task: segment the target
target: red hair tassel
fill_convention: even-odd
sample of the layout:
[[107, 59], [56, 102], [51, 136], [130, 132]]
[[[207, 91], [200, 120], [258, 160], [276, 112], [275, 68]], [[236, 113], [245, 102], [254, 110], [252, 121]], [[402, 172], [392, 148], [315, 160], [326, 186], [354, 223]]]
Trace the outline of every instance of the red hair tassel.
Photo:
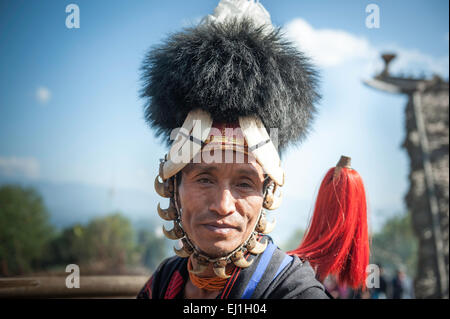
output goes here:
[[345, 284], [353, 288], [361, 286], [365, 287], [366, 269], [369, 262], [369, 242], [367, 220], [367, 209], [365, 192], [363, 182], [359, 174], [350, 167], [350, 158], [342, 156], [336, 167], [329, 170], [321, 184], [315, 206], [312, 220], [302, 242], [298, 248], [287, 253], [291, 255], [298, 255], [301, 259], [308, 260], [315, 269], [319, 280], [323, 281], [330, 274], [334, 274], [340, 284]]

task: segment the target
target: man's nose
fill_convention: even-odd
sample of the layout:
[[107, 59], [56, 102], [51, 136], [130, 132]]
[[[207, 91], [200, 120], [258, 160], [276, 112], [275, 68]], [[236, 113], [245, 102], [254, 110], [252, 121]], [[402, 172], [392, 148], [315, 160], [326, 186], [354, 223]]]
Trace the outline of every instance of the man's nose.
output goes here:
[[223, 188], [219, 191], [218, 191], [210, 207], [211, 210], [216, 212], [221, 215], [228, 215], [233, 213], [236, 209], [235, 203], [236, 201], [231, 191], [227, 188]]

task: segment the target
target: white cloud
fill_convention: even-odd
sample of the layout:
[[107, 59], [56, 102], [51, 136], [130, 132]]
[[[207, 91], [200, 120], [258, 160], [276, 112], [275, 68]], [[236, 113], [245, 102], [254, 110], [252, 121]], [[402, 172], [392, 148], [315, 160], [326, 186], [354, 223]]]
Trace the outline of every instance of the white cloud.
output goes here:
[[43, 104], [44, 104], [48, 103], [51, 98], [51, 91], [47, 88], [42, 86], [36, 89], [36, 93], [35, 94], [37, 101]]
[[297, 45], [299, 49], [305, 52], [319, 67], [326, 68], [340, 66], [349, 62], [353, 64], [358, 63], [362, 64], [361, 71], [361, 75], [367, 76], [371, 76], [381, 71], [383, 67], [383, 63], [380, 58], [381, 54], [385, 52], [393, 52], [397, 54], [397, 58], [392, 63], [391, 70], [393, 74], [397, 73], [405, 75], [420, 76], [425, 75], [429, 76], [434, 73], [446, 78], [448, 77], [449, 61], [449, 56], [436, 57], [422, 52], [416, 49], [409, 49], [403, 48], [395, 44], [381, 46], [376, 46], [369, 42], [366, 38], [357, 36], [346, 31], [330, 29], [316, 29], [306, 21], [300, 18], [297, 18], [286, 24], [285, 29], [287, 35], [292, 42]]
[[366, 59], [375, 54], [368, 41], [364, 38], [355, 36], [345, 31], [329, 29], [315, 29], [307, 22], [299, 17], [289, 22], [285, 27], [288, 37], [302, 50], [318, 64], [323, 67], [329, 67], [338, 65], [350, 61], [354, 61], [355, 58], [361, 58]]
[[9, 177], [25, 177], [35, 179], [39, 177], [40, 170], [39, 163], [35, 158], [29, 157], [31, 158], [11, 157], [0, 157], [0, 174]]

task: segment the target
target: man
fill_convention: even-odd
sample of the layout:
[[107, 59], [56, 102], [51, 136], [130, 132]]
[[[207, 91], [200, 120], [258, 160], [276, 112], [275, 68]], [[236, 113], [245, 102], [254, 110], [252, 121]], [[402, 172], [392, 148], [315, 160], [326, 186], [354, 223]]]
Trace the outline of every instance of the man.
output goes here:
[[[182, 239], [189, 248], [176, 253], [183, 257], [172, 257], [163, 262], [139, 294], [138, 298], [187, 298], [191, 299], [216, 298], [226, 299], [247, 298], [328, 298], [322, 285], [315, 278], [315, 273], [308, 263], [304, 263], [297, 257], [288, 256], [274, 245], [269, 236], [258, 236], [258, 233], [265, 233], [273, 227], [262, 214], [265, 194], [267, 194], [269, 178], [262, 167], [252, 155], [245, 152], [242, 162], [222, 163], [212, 163], [198, 162], [195, 158], [178, 173], [175, 183], [176, 193], [174, 197], [181, 212], [181, 223], [183, 231], [187, 236]], [[183, 255], [184, 251], [193, 250], [190, 245], [194, 245], [198, 251], [212, 259], [217, 259], [229, 255], [234, 262], [226, 263], [222, 272], [218, 271], [215, 262], [210, 262], [202, 267], [201, 259]], [[226, 158], [228, 152], [236, 153], [236, 150], [222, 150], [222, 158]], [[242, 252], [240, 261], [235, 258], [236, 252]], [[255, 238], [252, 249], [249, 238]], [[200, 153], [199, 157], [205, 153], [206, 146]]]
[[159, 195], [171, 199], [167, 210], [158, 206], [158, 213], [163, 219], [173, 221], [173, 229], [163, 231], [168, 238], [179, 241], [181, 248], [174, 248], [176, 255], [163, 261], [139, 293], [138, 298], [170, 299], [177, 298], [256, 298], [330, 298], [323, 286], [315, 277], [315, 272], [307, 261], [281, 251], [267, 235], [275, 225], [267, 219], [265, 210], [277, 209], [282, 200], [277, 190], [284, 184], [285, 174], [281, 167], [280, 155], [287, 147], [305, 137], [315, 112], [315, 103], [318, 99], [316, 73], [304, 55], [284, 40], [279, 31], [272, 27], [269, 15], [259, 2], [248, 0], [221, 0], [213, 15], [208, 16], [197, 26], [172, 35], [162, 45], [151, 50], [143, 64], [143, 97], [147, 99], [145, 114], [147, 120], [159, 136], [163, 136], [172, 148], [161, 162], [159, 173], [155, 181], [155, 189]]
[[[264, 229], [257, 223], [265, 218], [262, 213], [268, 178], [263, 169], [251, 155], [245, 154], [244, 163], [191, 163], [181, 170], [175, 182], [177, 191], [177, 204], [182, 212], [181, 223], [184, 232], [199, 251], [213, 259], [226, 256], [248, 241], [249, 237], [258, 232], [266, 232], [268, 223]], [[211, 262], [197, 272], [191, 271], [201, 267], [197, 258], [172, 257], [163, 262], [139, 294], [138, 298], [168, 298], [207, 299], [218, 298], [222, 299], [251, 298], [328, 298], [322, 284], [315, 279], [315, 273], [308, 263], [304, 263], [297, 257], [288, 256], [274, 245], [269, 236], [259, 236], [257, 243], [267, 242], [257, 254], [245, 253], [247, 258], [238, 263], [228, 263], [222, 273], [214, 269], [216, 264]]]

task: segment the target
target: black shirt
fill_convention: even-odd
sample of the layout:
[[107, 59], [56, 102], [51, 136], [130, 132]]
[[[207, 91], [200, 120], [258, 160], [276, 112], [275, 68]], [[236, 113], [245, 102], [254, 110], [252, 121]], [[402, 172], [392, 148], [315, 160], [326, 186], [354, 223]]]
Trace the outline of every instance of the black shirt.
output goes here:
[[[326, 291], [324, 287], [315, 277], [315, 273], [309, 263], [301, 261], [297, 256], [290, 256], [283, 252], [274, 244], [269, 236], [263, 236], [270, 241], [265, 251], [261, 254], [256, 256], [247, 253], [248, 260], [255, 259], [250, 267], [246, 268], [236, 267], [216, 299], [327, 299], [332, 297]], [[138, 294], [137, 299], [176, 299], [183, 298], [184, 287], [189, 277], [187, 269], [187, 259], [175, 256], [163, 261]]]

